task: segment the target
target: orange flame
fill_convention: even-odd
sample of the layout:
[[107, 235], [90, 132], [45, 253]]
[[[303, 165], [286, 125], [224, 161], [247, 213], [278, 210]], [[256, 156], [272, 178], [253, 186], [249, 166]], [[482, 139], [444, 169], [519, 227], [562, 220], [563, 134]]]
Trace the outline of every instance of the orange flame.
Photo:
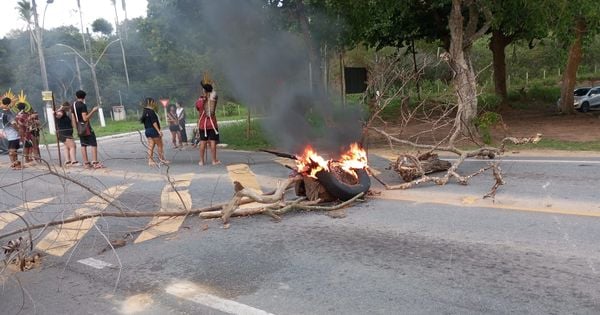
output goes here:
[[316, 173], [322, 170], [330, 171], [329, 167], [330, 163], [334, 163], [346, 172], [356, 177], [355, 172], [351, 169], [359, 169], [368, 167], [366, 153], [357, 143], [353, 143], [347, 151], [340, 156], [339, 160], [327, 160], [318, 154], [310, 145], [306, 147], [302, 155], [298, 156], [296, 161], [297, 167], [297, 171], [316, 178]]

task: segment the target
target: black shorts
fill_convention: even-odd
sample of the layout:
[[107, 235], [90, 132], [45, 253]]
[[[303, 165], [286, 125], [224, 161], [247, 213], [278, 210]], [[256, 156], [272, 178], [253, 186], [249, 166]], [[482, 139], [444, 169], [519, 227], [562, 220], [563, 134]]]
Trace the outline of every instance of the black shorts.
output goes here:
[[175, 132], [180, 131], [180, 128], [182, 128], [178, 125], [171, 125], [170, 124], [169, 129], [171, 132]]
[[73, 135], [71, 130], [71, 133], [59, 132], [58, 137], [59, 141], [62, 143], [66, 142], [67, 139], [73, 139]]
[[214, 129], [210, 129], [204, 130], [205, 129], [201, 129], [199, 130], [200, 140], [203, 141], [209, 141], [207, 140], [219, 142], [219, 135]]
[[97, 142], [96, 137], [94, 132], [92, 131], [90, 135], [88, 136], [80, 136], [80, 145], [83, 147], [91, 146], [92, 147], [97, 147]]
[[20, 140], [18, 139], [16, 140], [12, 140], [8, 141], [8, 149], [11, 150], [18, 150], [20, 147]]
[[154, 128], [147, 128], [149, 129], [145, 129], [145, 136], [148, 138], [159, 138], [160, 136], [159, 132]]

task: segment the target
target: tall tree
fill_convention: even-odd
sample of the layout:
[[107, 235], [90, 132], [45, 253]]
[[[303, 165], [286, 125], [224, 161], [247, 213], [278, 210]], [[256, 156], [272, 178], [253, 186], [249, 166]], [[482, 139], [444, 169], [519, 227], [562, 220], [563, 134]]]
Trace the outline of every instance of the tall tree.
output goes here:
[[110, 36], [111, 35], [113, 31], [113, 27], [112, 26], [106, 19], [102, 18], [97, 18], [92, 24], [92, 28], [93, 32], [98, 32], [106, 36]]
[[35, 50], [35, 42], [34, 35], [33, 31], [31, 27], [33, 15], [31, 4], [28, 0], [20, 0], [17, 4], [17, 11], [18, 9], [20, 19], [26, 23], [27, 31], [29, 35], [30, 49], [31, 54], [33, 54]]
[[[31, 0], [30, 10], [31, 14], [27, 13], [27, 6], [24, 5], [23, 1], [20, 2], [18, 8], [21, 15], [23, 19], [29, 18], [26, 22], [30, 25], [32, 22], [30, 18], [33, 16], [34, 32], [32, 33], [35, 41], [38, 53], [40, 69], [42, 83], [44, 90], [49, 90], [49, 86], [44, 52], [43, 37], [43, 31], [40, 26], [38, 16], [36, 1], [35, 0]], [[47, 2], [51, 3], [52, 1]]]
[[[449, 63], [454, 73], [453, 81], [453, 85], [457, 98], [457, 104], [458, 108], [455, 121], [455, 126], [456, 130], [465, 135], [472, 135], [477, 133], [474, 129], [474, 119], [477, 114], [477, 83], [475, 73], [471, 60], [471, 47], [473, 43], [487, 32], [491, 23], [491, 10], [480, 1], [468, 0], [452, 0], [452, 6], [448, 24], [450, 32], [450, 46], [448, 52], [448, 56]], [[485, 17], [485, 21], [481, 21], [480, 17], [482, 12]], [[462, 13], [466, 11], [467, 17], [467, 21]], [[458, 136], [456, 132], [453, 137]], [[452, 144], [454, 139], [450, 139]]]
[[582, 59], [585, 39], [598, 33], [600, 24], [600, 8], [596, 0], [561, 0], [562, 9], [561, 11], [564, 18], [561, 23], [557, 23], [556, 32], [561, 39], [570, 46], [565, 69], [562, 77], [560, 109], [564, 113], [574, 113], [574, 96], [573, 91], [577, 82], [577, 72]]
[[80, 0], [76, 0], [80, 19], [80, 31], [82, 39], [83, 46], [84, 52], [88, 53], [87, 52], [87, 45], [85, 35], [86, 32], [85, 32], [83, 24], [83, 14], [82, 12]]
[[489, 45], [493, 58], [493, 73], [495, 92], [502, 100], [502, 107], [506, 108], [508, 104], [506, 60], [505, 50], [507, 46], [519, 40], [527, 40], [530, 44], [530, 48], [533, 48], [532, 43], [534, 39], [546, 37], [549, 33], [550, 25], [557, 20], [557, 14], [562, 14], [557, 9], [558, 1], [554, 0], [495, 0], [490, 2], [490, 7], [493, 17], [493, 21], [490, 29], [491, 35]]

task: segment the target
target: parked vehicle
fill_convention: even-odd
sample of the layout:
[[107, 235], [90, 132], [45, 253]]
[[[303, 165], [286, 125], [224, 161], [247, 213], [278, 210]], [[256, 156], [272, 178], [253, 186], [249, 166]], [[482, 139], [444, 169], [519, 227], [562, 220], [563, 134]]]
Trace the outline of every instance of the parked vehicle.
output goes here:
[[[600, 87], [582, 87], [574, 90], [574, 108], [582, 112], [587, 112], [592, 109], [600, 109]], [[557, 103], [557, 107], [560, 108], [560, 97]]]

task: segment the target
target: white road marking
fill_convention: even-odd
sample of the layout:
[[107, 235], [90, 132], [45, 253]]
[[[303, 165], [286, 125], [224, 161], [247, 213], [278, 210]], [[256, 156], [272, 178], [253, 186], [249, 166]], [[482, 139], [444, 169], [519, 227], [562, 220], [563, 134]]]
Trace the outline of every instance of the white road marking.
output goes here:
[[96, 269], [102, 269], [106, 267], [112, 267], [113, 265], [107, 262], [90, 257], [84, 259], [78, 260], [78, 262], [92, 267]]
[[259, 315], [272, 315], [272, 314], [262, 310], [243, 304], [234, 301], [221, 298], [204, 292], [207, 291], [195, 284], [190, 282], [178, 282], [167, 287], [166, 292], [177, 297], [221, 311], [230, 314]]

